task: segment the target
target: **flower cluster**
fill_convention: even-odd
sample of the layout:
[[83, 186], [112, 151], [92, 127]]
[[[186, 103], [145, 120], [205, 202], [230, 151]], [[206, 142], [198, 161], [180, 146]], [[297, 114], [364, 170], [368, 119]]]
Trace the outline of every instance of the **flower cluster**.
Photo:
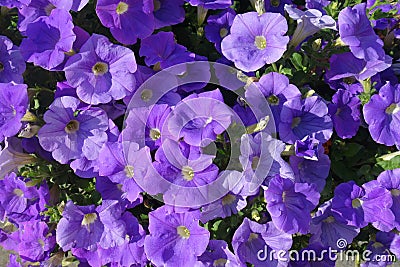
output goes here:
[[[341, 240], [360, 250], [368, 248], [373, 255], [400, 255], [400, 144], [400, 87], [396, 65], [400, 57], [398, 20], [400, 6], [392, 1], [286, 0], [234, 0], [0, 0], [0, 245], [10, 253], [8, 266], [63, 266], [68, 262], [78, 262], [82, 266], [335, 266], [334, 258], [292, 259], [287, 252], [312, 250], [318, 253], [327, 249], [346, 250], [336, 240]], [[378, 263], [372, 258], [364, 266], [374, 266]], [[380, 262], [380, 267], [391, 262]]]

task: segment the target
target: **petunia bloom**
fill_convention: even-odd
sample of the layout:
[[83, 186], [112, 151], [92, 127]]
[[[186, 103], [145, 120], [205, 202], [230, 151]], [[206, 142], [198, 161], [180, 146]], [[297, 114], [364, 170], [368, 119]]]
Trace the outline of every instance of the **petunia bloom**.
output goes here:
[[347, 81], [354, 79], [361, 81], [365, 80], [370, 77], [374, 76], [374, 75], [387, 69], [391, 66], [392, 58], [389, 56], [385, 55], [385, 57], [381, 59], [375, 59], [367, 61], [364, 59], [359, 59], [354, 56], [351, 52], [344, 52], [346, 53], [332, 55], [330, 59], [330, 69], [326, 72], [325, 76], [330, 82], [345, 78], [350, 78]]
[[110, 28], [111, 33], [115, 39], [121, 43], [128, 45], [135, 44], [138, 38], [142, 39], [150, 36], [154, 29], [153, 3], [150, 3], [150, 1], [136, 0], [98, 0], [96, 7], [96, 12], [102, 24], [106, 27]]
[[96, 243], [99, 242], [104, 230], [104, 225], [100, 220], [98, 211], [96, 209], [95, 205], [85, 206], [77, 206], [71, 200], [66, 203], [63, 213], [63, 216], [57, 225], [56, 236], [57, 243], [65, 252], [73, 248], [95, 248]]
[[236, 14], [233, 9], [229, 8], [219, 14], [215, 15], [211, 15], [207, 20], [207, 24], [204, 29], [206, 38], [211, 42], [215, 44], [217, 51], [221, 53], [221, 45], [222, 39], [230, 33], [230, 28], [232, 24]]
[[265, 199], [267, 203], [267, 209], [271, 216], [274, 224], [276, 228], [286, 233], [293, 234], [298, 232], [304, 234], [308, 233], [310, 225], [311, 219], [310, 213], [318, 203], [320, 195], [316, 190], [315, 185], [310, 185], [306, 183], [295, 183], [289, 179], [287, 179], [277, 176], [270, 181], [268, 189], [264, 193]]
[[191, 211], [183, 213], [173, 213], [168, 206], [163, 206], [149, 213], [149, 230], [150, 234], [146, 236], [144, 246], [146, 255], [151, 262], [157, 266], [194, 266], [198, 256], [200, 256], [205, 251], [209, 241], [210, 233], [205, 229], [199, 226], [199, 211]]
[[293, 144], [296, 140], [300, 140], [309, 135], [323, 143], [330, 139], [333, 129], [332, 121], [328, 113], [328, 108], [321, 97], [317, 96], [312, 96], [304, 99], [294, 98], [284, 103], [280, 118], [281, 121], [279, 125], [279, 133], [281, 140]]
[[102, 103], [107, 103], [113, 100], [120, 100], [133, 91], [135, 84], [135, 78], [133, 74], [137, 69], [137, 67], [134, 53], [128, 48], [121, 46], [112, 44], [106, 37], [94, 33], [81, 48], [79, 53], [74, 55], [68, 59], [64, 69], [67, 80], [69, 85], [76, 88], [77, 95], [83, 102], [96, 105]]
[[[23, 57], [29, 62], [31, 62], [48, 70], [51, 70], [55, 68], [63, 62], [67, 53], [71, 51], [76, 37], [75, 33], [73, 31], [74, 26], [71, 15], [66, 11], [61, 9], [57, 9], [50, 13], [50, 17], [44, 16], [40, 17], [28, 25], [25, 34], [28, 38], [23, 39], [20, 47]], [[46, 31], [46, 35], [42, 33]]]
[[94, 107], [85, 109], [80, 109], [80, 101], [74, 97], [64, 96], [65, 97], [56, 98], [47, 111], [44, 116], [46, 123], [39, 131], [38, 135], [41, 146], [46, 150], [52, 152], [54, 159], [63, 164], [68, 162], [73, 159], [77, 159], [85, 156], [88, 160], [93, 160], [98, 157], [100, 148], [107, 140], [108, 119], [106, 113], [102, 109]]
[[339, 89], [332, 98], [332, 103], [328, 105], [329, 113], [332, 119], [334, 127], [339, 137], [344, 138], [350, 138], [355, 136], [361, 123], [360, 116], [361, 116], [360, 111], [361, 102], [358, 97], [352, 95], [351, 92]]
[[400, 147], [400, 84], [392, 86], [389, 82], [379, 90], [379, 94], [373, 95], [368, 103], [364, 105], [363, 110], [364, 117], [366, 122], [369, 126], [368, 128], [371, 135], [375, 142], [389, 146], [396, 145], [399, 149]]
[[26, 65], [23, 58], [21, 53], [18, 47], [13, 44], [11, 40], [10, 40], [5, 36], [0, 36], [0, 82], [3, 83], [13, 82], [18, 83], [23, 83], [23, 79], [22, 75], [26, 69]]
[[154, 7], [154, 11], [153, 11], [155, 23], [155, 30], [163, 27], [177, 24], [183, 22], [185, 18], [185, 11], [183, 8], [184, 0], [153, 0]]
[[233, 22], [230, 30], [230, 34], [223, 39], [221, 45], [221, 49], [224, 56], [228, 59], [234, 62], [236, 67], [244, 71], [255, 71], [267, 64], [273, 63], [280, 59], [283, 54], [286, 50], [287, 43], [289, 42], [289, 37], [284, 36], [288, 28], [287, 22], [281, 14], [273, 13], [265, 13], [260, 15], [256, 12], [248, 12], [236, 16]]
[[311, 222], [310, 231], [312, 234], [310, 241], [310, 243], [318, 242], [325, 246], [328, 246], [332, 248], [337, 248], [337, 241], [340, 239], [345, 239], [349, 245], [353, 240], [359, 233], [360, 229], [354, 226], [347, 225], [346, 221], [342, 220], [336, 213], [331, 211], [332, 203], [332, 199], [322, 204], [317, 211], [313, 217]]
[[288, 13], [291, 18], [297, 21], [297, 26], [292, 38], [289, 44], [295, 47], [308, 37], [316, 33], [322, 29], [331, 29], [336, 30], [336, 22], [331, 16], [325, 15], [320, 11], [316, 9], [309, 9], [305, 11], [302, 11], [290, 5], [285, 5], [285, 9]]
[[375, 33], [366, 14], [366, 3], [362, 3], [351, 7], [347, 7], [340, 11], [338, 18], [339, 33], [342, 41], [349, 46], [351, 51], [356, 58], [363, 59], [367, 61], [385, 57], [385, 53], [383, 47], [383, 42]]
[[22, 125], [21, 120], [27, 111], [29, 102], [28, 98], [27, 85], [23, 84], [4, 83], [0, 83], [0, 143], [4, 140], [5, 137], [9, 137], [13, 136], [18, 133]]
[[257, 267], [268, 266], [266, 267], [279, 266], [286, 266], [288, 260], [281, 256], [278, 258], [276, 253], [272, 251], [285, 251], [289, 250], [292, 244], [292, 236], [277, 229], [271, 221], [265, 224], [260, 224], [250, 220], [248, 218], [244, 218], [243, 222], [236, 230], [232, 239], [232, 245], [235, 253], [241, 262], [247, 262]]

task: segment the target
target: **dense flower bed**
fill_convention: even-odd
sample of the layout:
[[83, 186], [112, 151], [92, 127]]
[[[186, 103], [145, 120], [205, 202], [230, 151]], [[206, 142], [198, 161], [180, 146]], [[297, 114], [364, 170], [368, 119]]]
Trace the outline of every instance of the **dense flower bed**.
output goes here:
[[400, 257], [400, 101], [399, 69], [400, 3], [388, 0], [304, 0], [153, 0], [0, 0], [0, 245], [10, 252], [9, 266], [64, 266], [75, 263], [84, 266], [333, 266], [339, 257], [349, 252], [359, 257], [343, 259], [365, 266], [387, 266]]

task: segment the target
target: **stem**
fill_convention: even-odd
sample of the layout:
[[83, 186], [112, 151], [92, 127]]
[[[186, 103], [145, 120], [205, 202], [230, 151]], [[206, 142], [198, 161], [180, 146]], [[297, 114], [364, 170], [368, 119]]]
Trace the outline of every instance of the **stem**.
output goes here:
[[275, 63], [270, 64], [272, 65], [274, 72], [279, 72], [277, 67]]

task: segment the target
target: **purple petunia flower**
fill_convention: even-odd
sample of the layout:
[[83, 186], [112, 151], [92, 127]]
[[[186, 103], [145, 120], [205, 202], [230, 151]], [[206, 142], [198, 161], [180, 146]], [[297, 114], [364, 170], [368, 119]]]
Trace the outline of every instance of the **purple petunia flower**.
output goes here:
[[21, 33], [25, 33], [27, 26], [37, 19], [42, 16], [51, 16], [52, 11], [61, 9], [67, 11], [71, 9], [73, 1], [69, 0], [31, 0], [31, 3], [27, 6], [23, 6], [18, 9], [19, 14], [18, 19], [18, 28]]
[[[146, 179], [147, 171], [149, 162], [144, 161], [144, 154], [149, 151], [145, 148], [139, 149], [139, 145], [132, 142], [116, 142], [112, 143], [106, 143], [100, 151], [99, 160], [99, 174], [102, 176], [106, 176], [113, 182], [122, 185], [121, 189], [124, 193], [121, 197], [128, 199], [131, 203], [137, 200], [142, 189], [135, 183], [136, 176], [141, 177], [139, 179]], [[125, 152], [126, 157], [123, 156]]]
[[162, 148], [158, 149], [155, 156], [155, 161], [152, 165], [164, 179], [174, 184], [174, 186], [170, 187], [164, 194], [164, 199], [170, 202], [176, 198], [181, 199], [186, 199], [187, 204], [195, 204], [191, 199], [196, 199], [198, 196], [191, 191], [182, 190], [182, 188], [190, 187], [194, 189], [201, 186], [206, 185], [212, 182], [217, 178], [218, 172], [218, 167], [212, 163], [213, 157], [215, 156], [201, 154], [200, 148], [188, 145], [188, 144], [181, 142], [179, 143], [168, 139], [163, 142]]
[[136, 142], [140, 144], [144, 140], [146, 145], [152, 150], [156, 149], [162, 144], [162, 140], [166, 138], [165, 133], [164, 126], [167, 119], [171, 111], [171, 107], [166, 104], [156, 104], [149, 107], [139, 107], [131, 109], [128, 116], [125, 121], [126, 127], [123, 132], [123, 136], [124, 140], [130, 140]]
[[274, 121], [276, 125], [279, 125], [280, 119], [280, 115], [283, 105], [285, 102], [294, 98], [300, 98], [301, 94], [298, 88], [294, 85], [289, 83], [289, 79], [284, 75], [275, 72], [271, 72], [262, 76], [258, 82], [253, 82], [257, 87], [253, 86], [248, 87], [245, 93], [245, 96], [248, 101], [254, 105], [265, 105], [265, 101], [260, 101], [258, 98], [258, 90], [260, 90], [267, 100], [268, 103], [274, 117]]
[[[247, 262], [254, 265], [256, 267], [260, 267], [264, 266], [268, 267], [279, 266], [287, 266], [287, 259], [282, 260], [282, 255], [278, 258], [276, 253], [271, 252], [274, 251], [288, 251], [292, 245], [292, 236], [277, 229], [271, 221], [266, 224], [258, 224], [257, 222], [251, 221], [248, 218], [244, 218], [243, 222], [236, 230], [232, 239], [232, 244], [234, 251], [237, 256], [243, 263]], [[263, 253], [259, 253], [260, 250]]]
[[146, 38], [142, 40], [139, 52], [140, 56], [144, 56], [146, 65], [149, 66], [153, 65], [155, 70], [161, 70], [180, 63], [189, 62], [194, 61], [193, 57], [190, 52], [189, 53], [185, 47], [176, 43], [174, 36], [172, 32], [164, 32], [162, 31], [158, 33]]
[[57, 244], [66, 252], [72, 248], [84, 248], [86, 249], [95, 248], [96, 243], [99, 242], [104, 230], [104, 226], [99, 217], [99, 214], [94, 205], [86, 206], [77, 206], [72, 201], [68, 201], [65, 206], [62, 217], [57, 226], [56, 235]]
[[23, 79], [22, 75], [26, 69], [26, 65], [23, 58], [21, 53], [18, 47], [13, 44], [11, 40], [4, 36], [0, 36], [0, 82], [3, 83], [13, 82], [18, 83], [23, 83]]
[[4, 83], [0, 83], [0, 142], [2, 142], [5, 137], [9, 137], [13, 136], [18, 133], [22, 125], [21, 120], [25, 114], [28, 108], [28, 98], [27, 85], [23, 84]]
[[93, 34], [81, 48], [80, 53], [76, 54], [69, 58], [64, 69], [67, 80], [70, 86], [77, 88], [77, 94], [80, 99], [85, 102], [91, 104], [107, 103], [113, 100], [118, 100], [123, 98], [133, 90], [135, 85], [135, 78], [133, 74], [137, 69], [134, 53], [128, 48], [112, 44], [107, 38], [101, 35]]
[[383, 71], [391, 66], [392, 58], [386, 55], [383, 59], [375, 59], [367, 61], [363, 59], [359, 59], [354, 56], [351, 52], [346, 52], [341, 54], [334, 54], [330, 59], [330, 69], [326, 72], [325, 77], [330, 81], [335, 81], [344, 78], [351, 78], [353, 77], [357, 80], [362, 81], [368, 78], [373, 76], [378, 73]]
[[185, 0], [185, 1], [190, 3], [193, 6], [200, 6], [204, 8], [205, 9], [210, 9], [214, 10], [215, 9], [224, 9], [229, 8], [232, 4], [232, 0]]
[[324, 149], [320, 144], [317, 149], [317, 160], [311, 160], [304, 157], [290, 156], [290, 165], [293, 170], [296, 182], [306, 183], [315, 185], [318, 192], [322, 192], [324, 188], [326, 183], [326, 179], [329, 174], [331, 162], [328, 155], [324, 154]]
[[233, 214], [237, 214], [241, 210], [246, 207], [247, 203], [245, 198], [243, 196], [235, 194], [232, 191], [224, 196], [220, 199], [212, 203], [203, 206], [201, 210], [201, 217], [200, 219], [203, 224], [213, 219], [218, 218], [224, 218], [229, 217]]
[[364, 117], [366, 122], [369, 126], [368, 128], [371, 135], [375, 142], [389, 146], [395, 145], [400, 148], [400, 83], [393, 86], [388, 82], [379, 90], [379, 94], [373, 95], [368, 103], [364, 105], [363, 110]]
[[230, 251], [226, 242], [222, 240], [210, 240], [206, 250], [202, 255], [198, 257], [198, 261], [195, 266], [196, 267], [220, 266], [229, 266], [244, 267], [245, 265], [239, 261], [237, 257]]
[[154, 29], [153, 3], [149, 1], [137, 0], [98, 0], [96, 7], [96, 12], [102, 24], [106, 27], [110, 28], [111, 33], [115, 39], [121, 43], [129, 45], [135, 44], [138, 38], [142, 39], [150, 36]]
[[150, 235], [146, 236], [144, 246], [146, 255], [151, 262], [157, 266], [194, 266], [198, 256], [202, 255], [208, 245], [210, 234], [207, 230], [199, 226], [200, 211], [191, 211], [183, 213], [173, 213], [168, 206], [163, 206], [149, 213], [149, 229]]
[[207, 20], [207, 24], [204, 29], [206, 38], [211, 42], [215, 44], [217, 51], [221, 53], [221, 45], [222, 39], [230, 33], [230, 28], [232, 24], [236, 14], [234, 10], [229, 8], [224, 11], [216, 15], [211, 15]]
[[38, 135], [41, 146], [46, 150], [52, 152], [53, 158], [63, 164], [67, 163], [70, 159], [77, 159], [84, 156], [91, 161], [97, 158], [100, 148], [107, 140], [108, 119], [104, 110], [95, 107], [91, 108], [80, 109], [80, 101], [74, 97], [64, 96], [65, 97], [56, 98], [47, 111], [44, 116], [46, 123], [39, 131]]
[[254, 136], [247, 134], [241, 137], [240, 153], [239, 160], [243, 169], [243, 178], [244, 182], [243, 187], [239, 192], [240, 195], [245, 196], [257, 194], [260, 186], [263, 182], [267, 184], [270, 178], [278, 174], [282, 175], [282, 177], [293, 179], [293, 173], [290, 167], [286, 161], [282, 159], [281, 154], [285, 148], [285, 144], [279, 140], [273, 138], [264, 132], [260, 132]]
[[45, 210], [45, 207], [48, 203], [48, 188], [46, 184], [40, 185], [39, 189], [34, 186], [29, 185], [30, 180], [26, 179], [23, 177], [19, 177], [14, 173], [4, 176], [4, 180], [0, 180], [0, 186], [1, 190], [0, 199], [0, 205], [6, 216], [9, 221], [19, 224], [23, 222], [38, 218], [40, 212]]
[[377, 267], [392, 266], [393, 262], [391, 256], [394, 256], [390, 250], [392, 243], [395, 238], [396, 234], [392, 232], [387, 233], [385, 232], [378, 232], [369, 242], [366, 247], [366, 252], [367, 250], [370, 252], [365, 262], [361, 263], [360, 267]]
[[332, 103], [328, 105], [329, 113], [331, 116], [333, 123], [333, 125], [339, 137], [344, 138], [350, 138], [355, 136], [361, 123], [360, 116], [361, 116], [360, 111], [361, 102], [358, 97], [352, 95], [351, 92], [339, 89], [332, 98]]
[[[31, 62], [46, 69], [51, 70], [55, 68], [63, 62], [66, 56], [66, 53], [71, 51], [76, 37], [73, 31], [74, 26], [73, 24], [71, 15], [66, 11], [61, 9], [57, 9], [50, 13], [50, 17], [44, 16], [40, 17], [28, 25], [25, 33], [27, 38], [23, 39], [20, 47], [23, 57], [29, 62]], [[42, 32], [48, 33], [43, 36]]]
[[358, 4], [352, 7], [347, 7], [340, 11], [338, 18], [339, 32], [341, 40], [350, 47], [350, 49], [356, 58], [363, 59], [367, 61], [385, 58], [385, 53], [383, 49], [383, 42], [375, 33], [366, 14], [366, 3], [361, 4]]
[[255, 71], [267, 64], [275, 62], [281, 57], [286, 50], [286, 46], [290, 38], [284, 35], [288, 28], [287, 22], [281, 14], [273, 13], [265, 13], [259, 16], [257, 12], [249, 12], [237, 15], [234, 20], [230, 30], [231, 33], [222, 40], [221, 47], [223, 55], [228, 59], [234, 62], [236, 67], [244, 71]]
[[18, 231], [11, 234], [10, 238], [15, 240], [18, 244], [16, 249], [21, 258], [30, 261], [34, 262], [39, 261], [43, 261], [50, 253], [54, 248], [56, 242], [55, 237], [51, 231], [49, 234], [49, 229], [46, 223], [42, 221], [36, 220], [21, 223]]
[[366, 226], [369, 223], [373, 223], [380, 228], [386, 228], [394, 224], [394, 216], [390, 209], [392, 205], [392, 199], [390, 194], [387, 189], [379, 187], [373, 189], [372, 191], [368, 184], [365, 189], [356, 185], [354, 181], [341, 184], [335, 188], [334, 196], [332, 200], [332, 211], [335, 212], [340, 219], [346, 221], [347, 224], [361, 228]]
[[316, 139], [309, 136], [305, 136], [302, 140], [296, 140], [296, 141], [294, 145], [295, 152], [295, 156], [310, 160], [318, 160], [318, 155], [319, 141]]
[[400, 227], [400, 169], [396, 169], [392, 170], [388, 170], [381, 173], [377, 178], [378, 186], [385, 188], [390, 191], [393, 203], [390, 209], [393, 213], [395, 217], [396, 225], [396, 227], [399, 231]]
[[310, 227], [310, 231], [312, 235], [310, 239], [310, 243], [320, 242], [323, 246], [327, 246], [336, 249], [339, 239], [345, 239], [347, 242], [347, 244], [351, 244], [353, 240], [359, 233], [360, 229], [354, 226], [348, 225], [334, 212], [332, 212], [331, 208], [332, 204], [332, 200], [330, 200], [321, 205], [316, 213], [312, 219], [312, 222]]
[[331, 16], [325, 15], [320, 11], [316, 9], [309, 9], [305, 11], [302, 11], [290, 5], [285, 5], [285, 9], [288, 13], [291, 18], [297, 21], [297, 26], [295, 31], [290, 42], [293, 47], [297, 47], [300, 43], [308, 37], [316, 33], [322, 29], [331, 29], [336, 30], [336, 22]]
[[286, 179], [276, 175], [270, 182], [268, 188], [264, 193], [265, 199], [267, 203], [267, 209], [271, 216], [274, 224], [278, 229], [286, 233], [293, 234], [299, 232], [304, 234], [308, 233], [310, 225], [311, 219], [310, 213], [318, 203], [320, 195], [316, 190], [315, 185], [311, 185], [304, 183], [295, 183], [289, 179]]
[[154, 0], [153, 2], [154, 6], [154, 10], [155, 30], [163, 27], [177, 24], [183, 22], [185, 18], [185, 11], [182, 6], [183, 6], [184, 2], [183, 0]]
[[[233, 115], [233, 112], [226, 105], [223, 101], [223, 97], [219, 89], [213, 91], [196, 94], [192, 94], [181, 101], [176, 106], [171, 112], [169, 117], [167, 120], [168, 132], [177, 139], [181, 138], [190, 145], [197, 146], [205, 146], [216, 139], [217, 135], [222, 133], [230, 126]], [[202, 105], [198, 105], [201, 101]]]
[[319, 96], [312, 96], [304, 99], [294, 98], [284, 103], [280, 117], [281, 121], [279, 125], [279, 133], [281, 140], [293, 144], [296, 140], [300, 140], [309, 135], [323, 143], [330, 139], [333, 131], [332, 121], [328, 113], [328, 107]]

